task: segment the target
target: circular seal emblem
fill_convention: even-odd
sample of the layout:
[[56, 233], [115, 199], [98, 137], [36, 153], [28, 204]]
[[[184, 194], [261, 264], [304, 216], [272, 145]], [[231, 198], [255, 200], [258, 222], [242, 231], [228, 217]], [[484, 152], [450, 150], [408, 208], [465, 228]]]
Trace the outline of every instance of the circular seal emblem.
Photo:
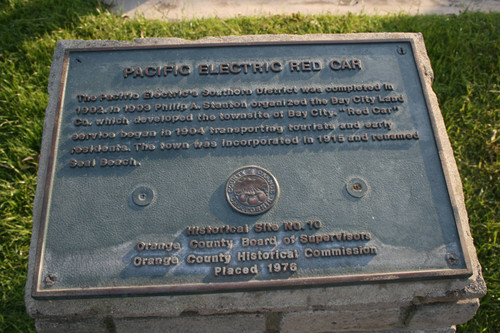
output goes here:
[[255, 215], [263, 213], [269, 210], [276, 202], [279, 196], [279, 185], [275, 177], [269, 171], [257, 166], [246, 166], [235, 171], [231, 174], [226, 183], [226, 197], [231, 207], [242, 214], [251, 215]]

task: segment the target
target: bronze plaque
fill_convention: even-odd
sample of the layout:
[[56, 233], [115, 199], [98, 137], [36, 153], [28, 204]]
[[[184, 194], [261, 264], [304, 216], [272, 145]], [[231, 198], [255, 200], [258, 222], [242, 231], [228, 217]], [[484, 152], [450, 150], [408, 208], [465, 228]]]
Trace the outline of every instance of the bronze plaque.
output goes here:
[[462, 276], [470, 274], [469, 260], [462, 239], [454, 196], [450, 194], [448, 171], [439, 147], [446, 141], [446, 133], [437, 133], [435, 122], [442, 121], [438, 110], [430, 110], [429, 93], [421, 72], [422, 65], [415, 55], [414, 39], [392, 39], [384, 40], [363, 40], [217, 44], [141, 45], [116, 44], [112, 47], [64, 47], [57, 107], [47, 111], [51, 132], [43, 134], [50, 144], [48, 162], [42, 166], [45, 188], [38, 191], [42, 207], [35, 223], [39, 226], [33, 297], [215, 292], [233, 290], [298, 287], [339, 283]]

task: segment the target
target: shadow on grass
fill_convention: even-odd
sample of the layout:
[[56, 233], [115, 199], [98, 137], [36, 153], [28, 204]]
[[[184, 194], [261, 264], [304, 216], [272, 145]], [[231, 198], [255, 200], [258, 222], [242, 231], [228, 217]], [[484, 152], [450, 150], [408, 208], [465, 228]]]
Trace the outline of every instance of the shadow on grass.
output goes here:
[[4, 2], [0, 7], [0, 30], [4, 32], [0, 36], [0, 46], [3, 52], [16, 50], [18, 46], [26, 39], [34, 39], [41, 36], [63, 28], [70, 29], [76, 25], [80, 20], [81, 16], [97, 13], [97, 8], [102, 8], [100, 2], [96, 0], [91, 1], [79, 0], [35, 0], [31, 1], [16, 1]]

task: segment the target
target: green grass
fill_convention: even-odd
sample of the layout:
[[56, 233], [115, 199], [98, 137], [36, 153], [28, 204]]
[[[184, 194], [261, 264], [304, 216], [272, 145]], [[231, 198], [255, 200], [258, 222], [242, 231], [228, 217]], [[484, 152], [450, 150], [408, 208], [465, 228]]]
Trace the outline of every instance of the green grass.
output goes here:
[[106, 39], [129, 40], [142, 37], [174, 37], [197, 39], [206, 36], [257, 34], [285, 34], [372, 32], [422, 32], [435, 73], [434, 89], [438, 96], [463, 183], [472, 232], [489, 289], [475, 318], [465, 325], [459, 326], [459, 332], [497, 332], [500, 328], [500, 283], [498, 251], [499, 213], [499, 154], [500, 66], [500, 14], [465, 13], [457, 16], [410, 16], [404, 15], [382, 16], [309, 16], [297, 15], [260, 18], [209, 19], [173, 22], [148, 21], [144, 19], [126, 20], [111, 14], [95, 1], [73, 0], [0, 0], [0, 257], [0, 332], [26, 332], [34, 330], [33, 322], [25, 313], [23, 295], [32, 222], [32, 210], [44, 114], [48, 100], [47, 87], [52, 55], [57, 39]]

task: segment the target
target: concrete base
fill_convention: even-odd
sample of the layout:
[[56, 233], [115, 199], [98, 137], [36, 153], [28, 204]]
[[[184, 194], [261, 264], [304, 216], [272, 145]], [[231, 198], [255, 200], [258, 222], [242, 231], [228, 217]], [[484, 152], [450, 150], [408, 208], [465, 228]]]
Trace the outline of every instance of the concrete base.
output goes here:
[[[202, 333], [206, 332], [231, 333], [235, 332], [250, 333], [301, 332], [326, 332], [324, 331], [318, 331], [304, 330], [301, 328], [291, 328], [287, 327], [281, 330], [279, 326], [266, 325], [268, 318], [275, 316], [253, 315], [241, 315], [237, 316], [219, 316], [207, 318], [198, 317], [196, 318], [185, 317], [176, 319], [160, 319], [156, 318], [144, 319], [128, 319], [120, 320], [115, 322], [111, 318], [98, 321], [70, 322], [37, 322], [37, 331], [51, 333], [63, 332], [84, 333], [88, 332], [101, 333], [111, 333], [116, 332], [131, 333], [135, 333], [139, 331], [146, 331], [150, 333], [176, 332], [179, 333]], [[412, 330], [414, 329], [398, 329], [386, 330], [340, 331], [346, 333], [360, 333], [364, 332], [381, 333], [452, 333], [456, 332], [455, 326], [441, 328]], [[183, 321], [189, 321], [189, 325], [185, 325]], [[327, 331], [330, 332], [341, 332], [339, 331]]]
[[[480, 305], [477, 299], [472, 299], [453, 302], [419, 303], [425, 299], [418, 299], [408, 302], [406, 306], [399, 306], [395, 303], [381, 303], [371, 297], [372, 303], [363, 302], [355, 304], [355, 299], [339, 299], [339, 292], [368, 291], [373, 288], [351, 286], [291, 292], [287, 291], [280, 292], [240, 293], [230, 295], [200, 295], [195, 298], [219, 304], [204, 304], [207, 308], [201, 309], [192, 296], [133, 298], [106, 300], [92, 300], [58, 301], [58, 305], [49, 301], [47, 312], [34, 315], [37, 331], [50, 333], [63, 332], [131, 332], [145, 331], [149, 333], [162, 332], [187, 332], [191, 333], [206, 332], [270, 332], [338, 332], [451, 333], [455, 332], [454, 324], [464, 323], [474, 315]], [[178, 305], [191, 298], [193, 304], [180, 313], [173, 313], [166, 303]], [[392, 289], [402, 296], [402, 285], [391, 285]], [[278, 307], [276, 303], [264, 300], [281, 299], [287, 302]], [[380, 298], [393, 298], [387, 293], [381, 292]], [[261, 309], [257, 309], [255, 301], [263, 301]], [[66, 303], [69, 311], [63, 311], [61, 304]], [[307, 293], [310, 304], [303, 304]], [[239, 297], [246, 304], [236, 304]], [[333, 295], [330, 300], [320, 295]], [[78, 310], [76, 304], [82, 305], [83, 309]], [[249, 303], [254, 303], [254, 307], [248, 307]], [[60, 315], [55, 315], [55, 311], [61, 311]], [[325, 303], [338, 303], [329, 306]], [[414, 288], [409, 284], [408, 289]]]

